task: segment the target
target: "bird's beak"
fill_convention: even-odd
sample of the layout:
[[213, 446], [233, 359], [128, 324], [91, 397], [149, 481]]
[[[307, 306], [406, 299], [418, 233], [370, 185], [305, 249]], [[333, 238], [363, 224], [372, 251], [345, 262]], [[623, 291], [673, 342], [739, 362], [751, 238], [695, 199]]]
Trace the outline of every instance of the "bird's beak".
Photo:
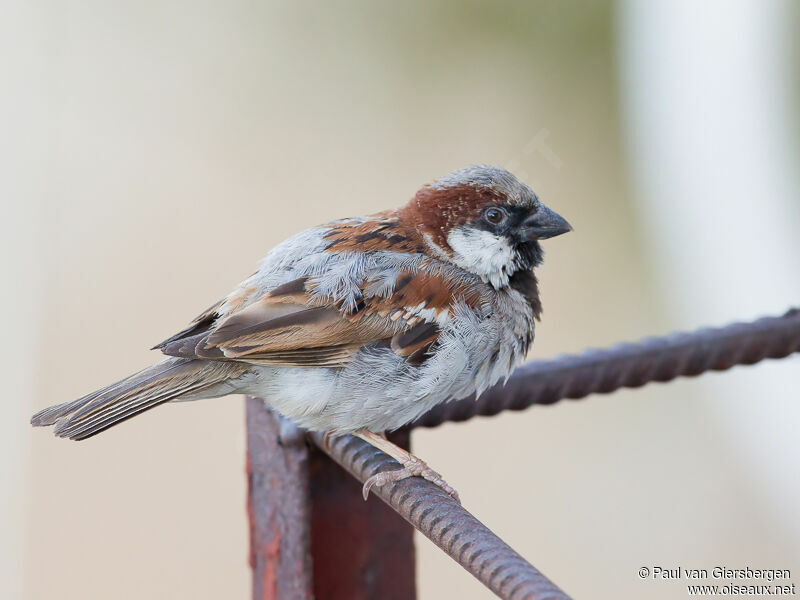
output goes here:
[[566, 233], [572, 230], [571, 225], [561, 216], [544, 205], [540, 205], [537, 211], [533, 214], [525, 219], [519, 231], [527, 241], [547, 239]]

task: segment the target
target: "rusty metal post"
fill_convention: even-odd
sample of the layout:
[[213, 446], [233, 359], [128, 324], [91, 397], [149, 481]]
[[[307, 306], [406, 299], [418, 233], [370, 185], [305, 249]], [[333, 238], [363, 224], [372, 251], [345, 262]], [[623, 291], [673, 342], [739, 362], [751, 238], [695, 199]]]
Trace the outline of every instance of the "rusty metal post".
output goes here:
[[248, 397], [246, 401], [247, 431], [248, 510], [250, 525], [250, 564], [253, 571], [253, 600], [303, 600], [312, 598], [312, 578], [310, 544], [310, 505], [308, 487], [309, 450], [302, 435], [296, 436], [281, 430], [282, 420], [286, 431], [286, 421], [281, 419], [259, 399]]
[[[318, 599], [335, 600], [368, 600], [376, 598], [396, 600], [414, 600], [416, 596], [413, 530], [384, 503], [375, 501], [363, 502], [360, 483], [322, 452], [314, 448], [311, 455], [310, 482], [312, 505], [311, 530], [311, 545], [313, 557], [314, 596]], [[409, 433], [390, 435], [394, 443], [409, 450]]]
[[[250, 562], [253, 572], [253, 600], [311, 599], [352, 600], [378, 598], [415, 600], [415, 577], [413, 531], [387, 506], [379, 502], [363, 502], [359, 483], [321, 452], [308, 446], [303, 433], [256, 398], [247, 398], [247, 447], [248, 507], [250, 522]], [[409, 448], [409, 434], [403, 433], [392, 436], [392, 441], [404, 447]]]

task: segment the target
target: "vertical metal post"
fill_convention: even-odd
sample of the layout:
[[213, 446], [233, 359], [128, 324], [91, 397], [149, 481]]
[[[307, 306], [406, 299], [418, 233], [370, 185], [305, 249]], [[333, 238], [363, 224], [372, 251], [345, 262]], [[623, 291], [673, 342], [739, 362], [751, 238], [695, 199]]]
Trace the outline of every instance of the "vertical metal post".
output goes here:
[[[391, 508], [373, 496], [366, 503], [361, 496], [361, 484], [323, 453], [316, 449], [311, 453], [310, 482], [312, 503], [311, 530], [315, 598], [337, 600], [368, 600], [376, 598], [399, 600], [414, 600], [416, 596], [413, 531]], [[390, 437], [394, 443], [409, 449], [408, 431]]]
[[250, 563], [253, 573], [253, 600], [303, 600], [312, 598], [312, 578], [310, 546], [310, 505], [308, 491], [309, 449], [302, 436], [282, 436], [280, 417], [265, 406], [262, 400], [248, 397], [246, 401], [247, 433], [248, 510], [250, 525]]
[[[352, 600], [378, 598], [415, 600], [415, 579], [413, 530], [386, 505], [373, 496], [367, 503], [362, 500], [360, 484], [319, 450], [309, 448], [302, 433], [267, 407], [259, 398], [247, 398], [247, 451], [248, 507], [250, 522], [250, 562], [253, 572], [253, 600], [311, 599]], [[409, 433], [405, 432], [392, 437], [393, 442], [409, 448]]]

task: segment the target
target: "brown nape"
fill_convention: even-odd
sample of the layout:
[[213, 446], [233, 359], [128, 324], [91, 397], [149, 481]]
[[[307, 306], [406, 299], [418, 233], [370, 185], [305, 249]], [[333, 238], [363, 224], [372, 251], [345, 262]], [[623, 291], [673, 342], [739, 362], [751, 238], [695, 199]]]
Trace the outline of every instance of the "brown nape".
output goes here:
[[440, 189], [427, 186], [420, 189], [409, 203], [398, 211], [403, 221], [414, 224], [422, 233], [427, 234], [436, 245], [446, 251], [451, 250], [447, 241], [447, 235], [452, 229], [466, 224], [479, 218], [483, 209], [488, 206], [504, 202], [505, 198], [499, 191], [490, 188], [459, 185]]
[[357, 252], [376, 250], [388, 250], [397, 252], [418, 253], [425, 253], [427, 249], [424, 241], [415, 227], [402, 222], [396, 212], [382, 213], [367, 221], [347, 221], [333, 225], [324, 237], [329, 244], [327, 248], [327, 252], [338, 253], [350, 251]]
[[486, 206], [504, 203], [504, 196], [498, 191], [490, 188], [460, 185], [441, 189], [426, 187], [421, 188], [407, 205], [396, 211], [386, 211], [373, 215], [368, 221], [346, 220], [332, 226], [324, 236], [329, 243], [326, 251], [336, 253], [349, 251], [360, 252], [374, 250], [385, 250], [414, 253], [430, 253], [426, 236], [443, 251], [450, 252], [447, 236], [451, 229], [478, 219]]

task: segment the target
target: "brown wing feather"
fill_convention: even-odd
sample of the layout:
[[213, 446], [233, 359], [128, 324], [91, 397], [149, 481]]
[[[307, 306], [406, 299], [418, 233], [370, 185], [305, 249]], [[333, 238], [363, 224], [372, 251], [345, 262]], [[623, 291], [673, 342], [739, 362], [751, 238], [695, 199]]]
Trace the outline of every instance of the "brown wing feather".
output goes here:
[[429, 348], [438, 337], [439, 333], [439, 329], [436, 323], [423, 322], [393, 336], [391, 343], [391, 347], [398, 355], [406, 357], [410, 356], [419, 350]]
[[189, 326], [151, 348], [151, 350], [158, 349], [162, 349], [169, 344], [207, 331], [217, 318], [217, 311], [223, 304], [225, 300], [220, 300], [193, 319]]
[[[279, 286], [256, 301], [228, 316], [202, 320], [203, 327], [192, 326], [158, 346], [166, 354], [188, 358], [197, 357], [247, 361], [260, 364], [337, 367], [346, 366], [358, 348], [377, 342], [385, 342], [398, 354], [412, 364], [422, 364], [439, 335], [438, 323], [426, 321], [414, 312], [420, 309], [428, 310], [428, 318], [449, 310], [457, 298], [476, 306], [480, 300], [480, 290], [466, 283], [456, 286], [446, 284], [442, 276], [420, 271], [399, 274], [392, 294], [387, 297], [377, 296], [365, 297], [355, 313], [349, 314], [334, 304], [320, 305], [318, 297], [312, 297], [308, 278], [298, 279]], [[365, 282], [364, 289], [368, 289], [371, 282]]]

